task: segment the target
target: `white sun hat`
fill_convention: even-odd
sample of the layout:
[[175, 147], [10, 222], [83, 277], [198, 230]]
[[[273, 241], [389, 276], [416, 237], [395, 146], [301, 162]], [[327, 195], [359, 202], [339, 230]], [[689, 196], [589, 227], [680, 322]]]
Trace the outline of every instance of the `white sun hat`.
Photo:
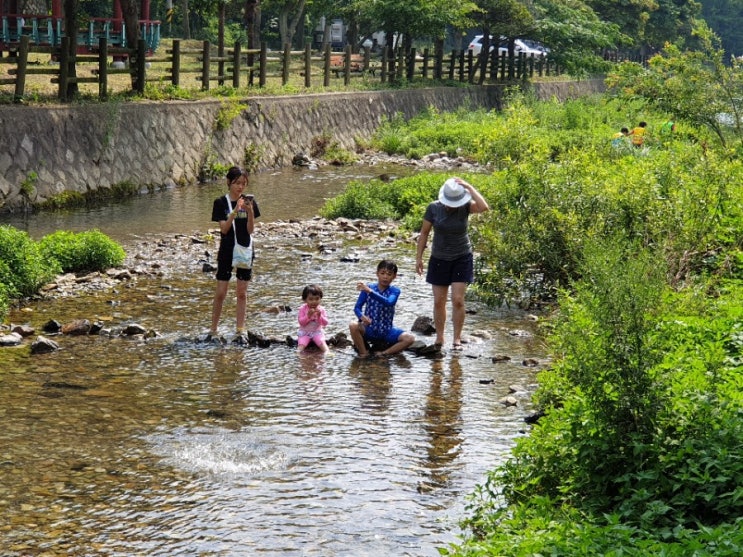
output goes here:
[[470, 193], [454, 178], [448, 178], [440, 189], [438, 199], [444, 206], [455, 208], [462, 206], [471, 201], [472, 197]]

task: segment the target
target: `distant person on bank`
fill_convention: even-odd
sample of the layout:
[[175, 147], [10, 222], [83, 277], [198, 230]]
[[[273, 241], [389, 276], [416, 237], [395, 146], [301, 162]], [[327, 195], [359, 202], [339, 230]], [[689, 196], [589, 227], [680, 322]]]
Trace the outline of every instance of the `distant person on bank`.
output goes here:
[[474, 267], [472, 247], [468, 233], [469, 214], [488, 212], [490, 208], [487, 202], [473, 186], [461, 178], [454, 177], [448, 179], [440, 189], [438, 200], [429, 204], [425, 212], [417, 245], [416, 270], [420, 276], [423, 272], [423, 255], [426, 248], [430, 231], [434, 231], [432, 247], [427, 269], [426, 280], [432, 287], [434, 302], [434, 326], [436, 330], [435, 347], [440, 350], [444, 343], [444, 332], [447, 315], [447, 299], [451, 289], [453, 336], [452, 350], [462, 350], [462, 333], [465, 317], [465, 297], [467, 286], [474, 281]]
[[[226, 176], [229, 193], [214, 200], [211, 220], [219, 223], [220, 233], [220, 243], [217, 257], [216, 290], [213, 302], [211, 328], [207, 340], [223, 342], [223, 338], [217, 333], [223, 305], [227, 292], [233, 269], [233, 251], [236, 241], [243, 246], [250, 246], [252, 234], [254, 230], [254, 220], [261, 215], [257, 204], [252, 196], [242, 196], [248, 184], [248, 173], [239, 167], [233, 166], [228, 171]], [[245, 334], [245, 326], [248, 282], [252, 279], [252, 269], [235, 268], [237, 282], [236, 291], [237, 300], [236, 319], [236, 334], [232, 342], [240, 344], [247, 344], [247, 338]]]

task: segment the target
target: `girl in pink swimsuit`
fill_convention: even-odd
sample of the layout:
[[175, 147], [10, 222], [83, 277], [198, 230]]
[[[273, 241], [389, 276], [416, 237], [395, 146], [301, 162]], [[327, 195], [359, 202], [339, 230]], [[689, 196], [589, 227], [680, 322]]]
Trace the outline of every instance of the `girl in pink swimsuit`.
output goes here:
[[316, 285], [312, 284], [307, 286], [303, 289], [302, 296], [303, 303], [299, 310], [298, 315], [299, 328], [298, 337], [298, 348], [300, 352], [306, 350], [312, 342], [323, 352], [327, 352], [329, 349], [325, 340], [324, 327], [328, 325], [328, 320], [325, 308], [320, 305], [323, 295], [322, 289]]

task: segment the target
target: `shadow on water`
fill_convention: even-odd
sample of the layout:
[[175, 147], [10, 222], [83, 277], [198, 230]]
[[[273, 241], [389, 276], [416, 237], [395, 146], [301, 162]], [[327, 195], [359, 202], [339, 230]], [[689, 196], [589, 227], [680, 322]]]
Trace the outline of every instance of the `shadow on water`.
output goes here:
[[[514, 383], [532, 389], [536, 370], [520, 364], [526, 358], [544, 359], [544, 350], [531, 322], [517, 312], [497, 311], [470, 301], [465, 332], [478, 332], [463, 354], [429, 359], [406, 353], [388, 359], [358, 360], [351, 349], [334, 349], [329, 355], [301, 354], [281, 343], [265, 348], [209, 345], [192, 341], [207, 323], [215, 281], [197, 262], [186, 258], [175, 270], [81, 297], [40, 300], [10, 318], [39, 327], [50, 319], [90, 318], [114, 326], [135, 321], [160, 333], [156, 338], [57, 337], [59, 352], [31, 357], [26, 349], [4, 349], [0, 385], [0, 546], [8, 557], [32, 555], [172, 556], [176, 555], [285, 556], [436, 556], [438, 547], [455, 540], [466, 496], [492, 466], [505, 459], [530, 410], [527, 396], [521, 396], [517, 408], [498, 403]], [[328, 335], [347, 330], [356, 296], [355, 282], [373, 279], [377, 260], [394, 256], [400, 267], [397, 283], [402, 289], [395, 322], [408, 330], [417, 316], [431, 314], [430, 286], [414, 274], [414, 246], [365, 245], [358, 263], [342, 263], [339, 253], [301, 257], [314, 247], [306, 237], [284, 245], [260, 246], [255, 278], [249, 289], [249, 329], [280, 338], [296, 334], [296, 311], [304, 283], [322, 283], [329, 319]], [[83, 230], [107, 211], [116, 219], [108, 222], [124, 245], [155, 230], [162, 235], [208, 229], [211, 202], [222, 190], [221, 185], [171, 191], [140, 201], [71, 216], [62, 224], [38, 215], [26, 221], [34, 236], [50, 225]], [[301, 217], [313, 214], [329, 191], [316, 185], [298, 203]], [[235, 301], [228, 298], [222, 323], [224, 335], [231, 336]], [[264, 216], [273, 220], [278, 214], [265, 193]], [[262, 310], [280, 303], [293, 309], [285, 314]], [[167, 224], [155, 229], [151, 205]], [[509, 354], [510, 362], [492, 363], [495, 354]]]

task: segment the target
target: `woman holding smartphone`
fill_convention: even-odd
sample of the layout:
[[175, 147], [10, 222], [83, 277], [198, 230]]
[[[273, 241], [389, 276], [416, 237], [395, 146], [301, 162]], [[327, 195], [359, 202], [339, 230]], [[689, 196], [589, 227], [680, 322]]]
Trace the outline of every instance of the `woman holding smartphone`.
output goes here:
[[[228, 171], [226, 177], [229, 190], [227, 194], [216, 199], [213, 204], [212, 221], [219, 223], [220, 233], [220, 243], [217, 258], [217, 285], [213, 303], [211, 328], [206, 340], [223, 343], [224, 339], [218, 334], [218, 327], [223, 305], [227, 292], [233, 269], [232, 263], [235, 241], [244, 246], [249, 246], [254, 228], [254, 219], [261, 215], [253, 196], [242, 195], [248, 184], [248, 173], [239, 167], [233, 166]], [[233, 342], [246, 345], [248, 340], [245, 334], [245, 326], [248, 282], [252, 279], [252, 269], [235, 268], [237, 283], [236, 290], [237, 299], [236, 332]]]

